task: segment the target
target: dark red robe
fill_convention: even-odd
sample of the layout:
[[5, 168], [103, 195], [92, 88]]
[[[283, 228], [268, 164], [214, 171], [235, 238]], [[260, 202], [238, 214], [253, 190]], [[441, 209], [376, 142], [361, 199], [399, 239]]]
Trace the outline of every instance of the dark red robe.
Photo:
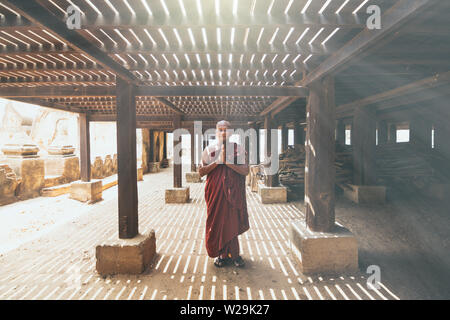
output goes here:
[[[207, 175], [205, 190], [205, 198], [207, 206], [206, 235], [206, 240], [205, 240], [207, 252], [210, 257], [217, 257], [222, 254], [225, 247], [235, 238], [249, 229], [249, 223], [246, 199], [245, 176], [239, 174], [232, 169], [223, 164], [219, 164], [216, 168]], [[235, 150], [235, 161], [237, 156], [237, 144], [234, 144]], [[215, 157], [214, 151], [210, 156]]]

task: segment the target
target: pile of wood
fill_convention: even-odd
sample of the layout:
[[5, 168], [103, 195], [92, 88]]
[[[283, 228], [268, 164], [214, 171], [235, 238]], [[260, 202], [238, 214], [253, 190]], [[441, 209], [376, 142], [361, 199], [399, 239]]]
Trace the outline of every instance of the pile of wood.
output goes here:
[[398, 186], [404, 189], [421, 189], [432, 183], [441, 182], [446, 179], [445, 169], [440, 170], [442, 161], [437, 153], [430, 149], [420, 149], [409, 143], [401, 143], [399, 144], [388, 144], [377, 147], [377, 176], [380, 184], [391, 186]]
[[[279, 170], [278, 172], [280, 184], [281, 184], [289, 188], [304, 188], [305, 170], [305, 156], [306, 158], [305, 147], [302, 145], [295, 145], [294, 149], [291, 147], [279, 156]], [[338, 147], [336, 151], [336, 159], [335, 163], [336, 169], [336, 184], [342, 184], [351, 183], [352, 179], [352, 156], [351, 149], [342, 149]]]

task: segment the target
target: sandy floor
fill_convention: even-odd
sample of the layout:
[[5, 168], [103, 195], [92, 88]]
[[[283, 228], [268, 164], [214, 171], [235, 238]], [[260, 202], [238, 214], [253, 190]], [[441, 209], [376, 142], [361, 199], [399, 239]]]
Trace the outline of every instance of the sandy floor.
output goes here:
[[[296, 260], [290, 251], [288, 229], [291, 220], [304, 218], [302, 201], [279, 205], [261, 205], [253, 193], [248, 190], [251, 230], [241, 237], [242, 254], [248, 265], [242, 270], [231, 267], [216, 269], [205, 253], [203, 240], [205, 212], [203, 196], [204, 184], [190, 184], [192, 203], [185, 205], [164, 205], [164, 189], [172, 184], [171, 169], [165, 169], [161, 173], [146, 175], [139, 186], [140, 233], [156, 230], [158, 254], [151, 269], [139, 276], [127, 276], [99, 277], [95, 270], [95, 246], [105, 240], [117, 238], [117, 186], [103, 193], [104, 201], [91, 205], [82, 204], [63, 196], [55, 198], [38, 198], [0, 208], [1, 243], [0, 262], [0, 299], [220, 299], [413, 299], [450, 299], [449, 270], [449, 214], [443, 207], [431, 207], [425, 200], [396, 201], [381, 207], [357, 206], [343, 199], [337, 200], [336, 219], [353, 231], [359, 241], [360, 273], [343, 277], [306, 277], [300, 273]], [[380, 265], [383, 288], [377, 291], [368, 289], [365, 283], [368, 276], [365, 272], [369, 265]]]

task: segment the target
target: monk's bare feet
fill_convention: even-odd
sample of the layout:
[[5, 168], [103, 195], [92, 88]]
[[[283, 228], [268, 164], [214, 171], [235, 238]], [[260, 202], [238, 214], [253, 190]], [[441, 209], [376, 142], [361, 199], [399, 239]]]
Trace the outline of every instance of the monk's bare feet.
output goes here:
[[242, 268], [245, 266], [245, 263], [241, 256], [238, 256], [237, 258], [233, 260], [233, 264], [237, 267]]
[[214, 261], [214, 265], [219, 268], [223, 267], [229, 263], [229, 258], [225, 258], [217, 257]]

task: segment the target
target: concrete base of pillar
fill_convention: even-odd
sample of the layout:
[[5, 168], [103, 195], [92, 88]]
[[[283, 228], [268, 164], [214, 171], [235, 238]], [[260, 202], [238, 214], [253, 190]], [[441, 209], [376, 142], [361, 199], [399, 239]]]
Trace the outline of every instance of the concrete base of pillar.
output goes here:
[[129, 274], [140, 274], [150, 265], [156, 253], [156, 242], [155, 233], [153, 230], [147, 235], [138, 235], [131, 239], [117, 239], [110, 243], [103, 244], [96, 247], [96, 270], [100, 275]]
[[197, 172], [187, 172], [186, 175], [186, 181], [189, 183], [198, 183], [202, 182], [202, 180], [199, 173]]
[[358, 273], [358, 250], [357, 241], [353, 234], [346, 228], [336, 225], [334, 231], [329, 233], [323, 232], [315, 232], [308, 229], [304, 221], [297, 220], [291, 223], [290, 228], [290, 236], [291, 248], [295, 256], [298, 258], [301, 272], [308, 275], [317, 274], [331, 275], [342, 274]]
[[258, 193], [261, 203], [265, 204], [282, 203], [286, 203], [287, 201], [287, 188], [285, 187], [268, 187], [264, 185], [259, 184], [258, 187]]
[[165, 194], [165, 201], [167, 204], [172, 203], [186, 203], [189, 201], [190, 197], [190, 191], [189, 187], [185, 187], [181, 188], [172, 188], [166, 189]]
[[349, 187], [344, 189], [344, 196], [350, 200], [356, 203], [361, 204], [384, 204], [386, 201], [386, 186], [363, 186], [349, 185]]
[[92, 203], [102, 200], [102, 180], [93, 180], [95, 181], [86, 182], [78, 181], [71, 183], [70, 188], [70, 198], [83, 202], [87, 202]]
[[155, 173], [160, 172], [160, 163], [158, 162], [152, 162], [148, 163], [148, 172], [151, 173]]
[[426, 194], [430, 197], [440, 200], [449, 200], [450, 198], [450, 184], [430, 184], [425, 190]]

